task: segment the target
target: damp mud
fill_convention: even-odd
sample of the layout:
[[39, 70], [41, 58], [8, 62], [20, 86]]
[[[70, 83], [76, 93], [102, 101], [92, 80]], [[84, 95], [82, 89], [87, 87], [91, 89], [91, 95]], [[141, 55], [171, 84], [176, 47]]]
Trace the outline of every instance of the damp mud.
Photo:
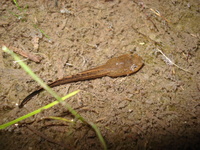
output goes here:
[[[51, 1], [43, 0], [15, 1], [0, 0], [0, 44], [14, 50], [27, 65], [47, 84], [67, 76], [72, 75], [102, 65], [111, 58], [126, 54], [138, 54], [144, 60], [144, 65], [137, 73], [127, 76], [113, 78], [108, 76], [96, 79], [70, 83], [53, 88], [61, 97], [76, 90], [82, 90], [78, 94], [66, 100], [67, 103], [89, 122], [95, 124], [99, 129], [109, 150], [150, 149], [166, 149], [197, 150], [200, 146], [200, 52], [199, 48], [200, 42], [200, 1], [174, 0], [170, 1], [158, 0], [95, 0], [70, 1], [58, 0]], [[49, 149], [61, 150], [72, 149], [80, 150], [85, 149], [95, 150], [103, 149], [101, 142], [92, 128], [85, 123], [80, 122], [65, 108], [60, 104], [0, 131], [0, 148], [5, 150], [20, 149], [44, 150]], [[19, 109], [17, 105], [29, 94], [40, 87], [20, 66], [10, 55], [0, 50], [0, 124], [4, 124], [50, 103], [56, 100], [49, 93], [43, 92], [31, 99], [23, 108]], [[51, 117], [60, 117], [67, 120], [59, 120]]]

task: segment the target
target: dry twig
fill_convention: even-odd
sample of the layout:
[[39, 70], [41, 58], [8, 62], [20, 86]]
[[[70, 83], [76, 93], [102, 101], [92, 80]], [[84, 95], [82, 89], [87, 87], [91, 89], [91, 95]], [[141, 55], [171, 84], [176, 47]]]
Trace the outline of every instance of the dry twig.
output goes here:
[[10, 44], [5, 44], [4, 42], [0, 41], [0, 45], [3, 46], [5, 46], [12, 50], [14, 52], [18, 54], [31, 60], [38, 63], [39, 62], [40, 62], [42, 58], [41, 57], [34, 54], [30, 52], [25, 51], [21, 49], [11, 46], [8, 45]]
[[178, 68], [186, 72], [191, 73], [191, 72], [181, 67], [176, 64], [169, 58], [159, 49], [156, 49], [154, 50], [160, 53], [164, 56], [164, 59], [163, 59], [167, 64], [176, 66]]

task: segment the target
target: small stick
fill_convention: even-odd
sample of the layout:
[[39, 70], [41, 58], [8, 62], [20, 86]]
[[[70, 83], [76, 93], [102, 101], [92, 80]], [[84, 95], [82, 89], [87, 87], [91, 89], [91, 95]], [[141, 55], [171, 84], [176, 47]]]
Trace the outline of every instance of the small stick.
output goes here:
[[39, 62], [40, 62], [42, 58], [40, 56], [36, 56], [35, 54], [25, 51], [22, 50], [18, 48], [11, 46], [6, 45], [8, 44], [2, 43], [4, 44], [1, 43], [2, 46], [5, 46], [12, 50], [14, 52], [31, 60], [38, 63]]
[[191, 72], [181, 67], [176, 64], [171, 60], [170, 61], [170, 57], [169, 59], [160, 49], [154, 49], [159, 52], [165, 57], [165, 61], [169, 63], [171, 65], [173, 65], [182, 70], [186, 72], [191, 73]]
[[169, 23], [170, 23], [170, 21], [160, 14], [161, 13], [151, 8], [149, 9], [155, 14], [163, 19]]

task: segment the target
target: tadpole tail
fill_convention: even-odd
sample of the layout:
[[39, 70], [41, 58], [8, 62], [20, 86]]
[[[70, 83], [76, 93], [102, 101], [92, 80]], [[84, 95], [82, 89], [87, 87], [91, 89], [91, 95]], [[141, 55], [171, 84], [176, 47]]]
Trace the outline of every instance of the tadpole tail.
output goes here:
[[44, 90], [45, 89], [41, 88], [35, 91], [30, 94], [24, 99], [23, 100], [18, 107], [21, 108], [34, 96], [38, 94]]
[[[67, 76], [61, 79], [55, 81], [47, 85], [52, 88], [57, 86], [62, 85], [67, 83], [76, 82], [80, 81], [93, 79], [105, 76], [107, 75], [107, 71], [102, 71], [102, 66], [92, 69], [79, 73], [75, 75]], [[45, 90], [42, 88], [41, 88], [37, 90], [28, 95], [21, 103], [18, 107], [21, 108], [34, 96], [38, 94], [43, 91]]]

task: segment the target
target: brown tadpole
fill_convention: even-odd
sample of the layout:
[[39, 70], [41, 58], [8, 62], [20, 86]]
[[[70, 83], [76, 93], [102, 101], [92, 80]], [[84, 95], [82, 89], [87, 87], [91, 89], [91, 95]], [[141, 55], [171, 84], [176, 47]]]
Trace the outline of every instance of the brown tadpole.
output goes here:
[[[105, 64], [95, 68], [81, 72], [77, 74], [69, 76], [67, 76], [61, 79], [55, 81], [47, 85], [50, 87], [54, 87], [68, 83], [81, 81], [86, 80], [88, 80], [103, 77], [105, 76], [114, 77], [126, 76], [134, 73], [141, 69], [144, 63], [143, 62], [142, 58], [137, 54], [123, 54], [125, 55], [120, 55], [122, 56], [112, 58], [105, 63]], [[21, 108], [34, 96], [38, 94], [44, 90], [45, 89], [41, 87], [30, 94], [23, 100], [19, 106], [19, 108]]]

